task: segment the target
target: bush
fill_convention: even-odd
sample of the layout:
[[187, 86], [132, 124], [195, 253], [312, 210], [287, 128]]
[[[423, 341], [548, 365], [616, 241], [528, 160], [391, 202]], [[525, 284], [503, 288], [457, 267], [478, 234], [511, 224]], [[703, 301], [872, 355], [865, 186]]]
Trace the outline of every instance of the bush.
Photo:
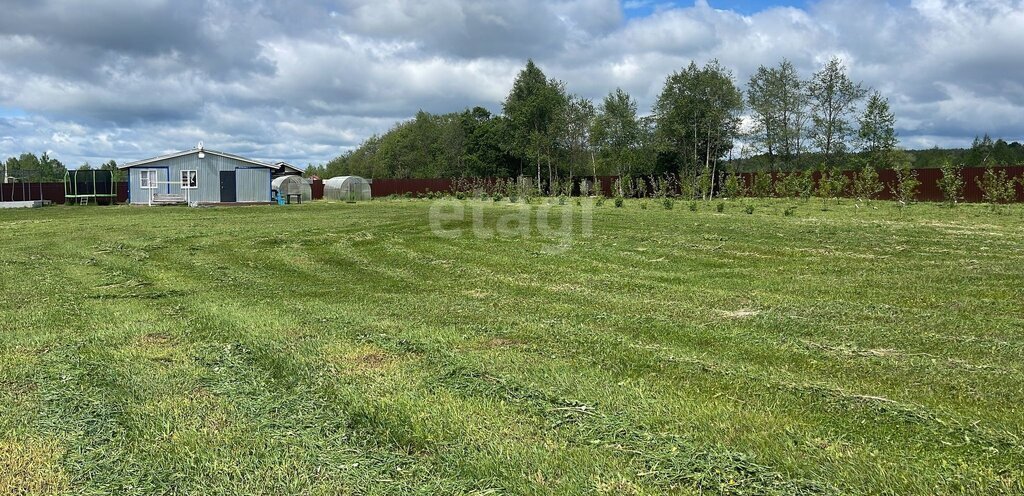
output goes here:
[[784, 212], [784, 216], [791, 216], [794, 214], [796, 207], [794, 206], [790, 206], [785, 208]]
[[755, 197], [764, 198], [771, 197], [773, 188], [771, 174], [767, 172], [759, 172], [754, 175], [752, 190], [752, 195]]
[[898, 202], [900, 209], [904, 208], [914, 201], [920, 184], [916, 171], [910, 169], [909, 163], [905, 160], [896, 161], [894, 168], [896, 175], [896, 181], [890, 188], [894, 198]]
[[859, 201], [863, 201], [868, 203], [884, 190], [884, 186], [880, 180], [877, 172], [872, 165], [866, 164], [862, 169], [855, 174], [853, 182], [853, 191], [855, 196]]
[[754, 206], [749, 204], [745, 206], [745, 212], [748, 214], [753, 214], [754, 212]]
[[618, 178], [613, 181], [612, 186], [612, 197], [621, 197], [623, 194], [623, 185], [622, 180]]
[[604, 196], [599, 194], [596, 200], [595, 205], [599, 207], [602, 206], [605, 201], [605, 197]]
[[647, 203], [646, 201], [641, 201], [640, 206], [640, 207], [642, 210], [646, 210], [648, 208]]
[[801, 185], [803, 173], [800, 171], [795, 171], [781, 176], [779, 180], [775, 185], [775, 190], [776, 196], [783, 197], [796, 198], [801, 196]]
[[680, 196], [686, 199], [691, 199], [695, 197], [698, 191], [697, 184], [697, 176], [692, 174], [691, 174], [685, 177], [681, 175], [679, 183]]
[[723, 195], [727, 198], [742, 198], [745, 194], [745, 189], [739, 175], [734, 170], [729, 172], [723, 184]]
[[615, 208], [622, 208], [624, 203], [624, 199], [620, 196], [616, 196], [614, 199], [614, 204]]
[[779, 181], [777, 181], [775, 190], [777, 195], [781, 197], [800, 198], [806, 201], [814, 194], [815, 185], [812, 171], [794, 171], [780, 177]]
[[983, 199], [990, 204], [990, 206], [994, 211], [999, 204], [1011, 202], [1016, 198], [1015, 180], [1008, 178], [1006, 171], [1001, 169], [997, 170], [990, 167], [985, 170], [981, 178], [976, 178], [976, 183], [981, 190]]
[[943, 161], [940, 168], [943, 176], [938, 180], [938, 186], [942, 192], [945, 203], [951, 207], [956, 205], [963, 198], [963, 194], [965, 183], [962, 174], [963, 164], [955, 165], [947, 159]]
[[637, 195], [641, 198], [646, 198], [648, 195], [648, 186], [646, 178], [640, 176], [637, 180], [635, 191]]
[[654, 178], [654, 193], [656, 198], [663, 198], [671, 196], [671, 192], [674, 181], [674, 176], [667, 174], [664, 179]]
[[720, 202], [716, 204], [716, 210], [719, 214], [720, 213], [724, 212], [725, 204], [721, 202]]
[[591, 181], [587, 179], [582, 179], [580, 183], [580, 196], [583, 197], [589, 196], [591, 191], [592, 187]]
[[819, 179], [816, 193], [822, 200], [822, 210], [827, 209], [827, 200], [834, 197], [838, 203], [839, 198], [848, 185], [848, 181], [845, 175], [840, 171], [834, 167], [823, 170]]
[[800, 197], [806, 202], [809, 201], [812, 195], [814, 187], [814, 182], [813, 173], [810, 171], [805, 171], [797, 177]]
[[509, 202], [513, 203], [517, 202], [519, 195], [520, 188], [518, 186], [517, 181], [511, 180], [504, 183], [504, 195], [502, 196], [509, 198]]
[[561, 205], [566, 205], [566, 196], [564, 195], [560, 195], [558, 198], [558, 204]]
[[709, 200], [713, 193], [713, 176], [709, 167], [705, 167], [704, 169], [697, 178], [697, 189], [701, 199]]
[[674, 207], [674, 199], [670, 197], [667, 196], [662, 198], [662, 203], [663, 207], [667, 210], [672, 210]]
[[691, 201], [689, 204], [689, 210], [693, 212], [696, 212], [698, 209], [698, 205], [696, 201]]

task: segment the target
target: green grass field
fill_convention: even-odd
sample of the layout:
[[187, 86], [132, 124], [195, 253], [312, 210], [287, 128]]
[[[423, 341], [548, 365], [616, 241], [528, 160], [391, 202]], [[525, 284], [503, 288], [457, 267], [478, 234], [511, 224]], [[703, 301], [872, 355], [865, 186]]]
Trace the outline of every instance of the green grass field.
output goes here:
[[[659, 204], [596, 207], [590, 238], [578, 227], [571, 243], [537, 236], [445, 239], [431, 234], [427, 200], [239, 208], [58, 207], [0, 213], [0, 494], [185, 494], [545, 494], [1018, 493], [1024, 484], [1024, 210], [991, 213], [985, 206], [913, 205], [902, 216], [891, 202], [857, 210], [849, 200], [824, 212], [813, 200], [784, 217], [788, 201], [755, 201], [752, 215], [739, 203], [664, 210]], [[492, 226], [516, 207], [487, 202], [483, 222]]]

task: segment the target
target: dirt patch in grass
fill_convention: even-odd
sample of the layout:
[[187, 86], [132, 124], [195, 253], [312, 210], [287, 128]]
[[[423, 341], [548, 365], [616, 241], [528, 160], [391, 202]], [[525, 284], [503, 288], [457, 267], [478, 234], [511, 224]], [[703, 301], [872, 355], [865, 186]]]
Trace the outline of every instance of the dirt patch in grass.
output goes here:
[[464, 291], [463, 295], [464, 294], [469, 297], [475, 299], [484, 299], [491, 295], [490, 293], [483, 291], [479, 289], [472, 289], [474, 290]]
[[141, 336], [136, 340], [138, 344], [146, 346], [170, 346], [173, 342], [171, 337], [162, 333], [148, 333]]
[[185, 358], [182, 351], [176, 344], [176, 340], [170, 336], [166, 334], [158, 332], [144, 334], [136, 338], [133, 346], [136, 351], [146, 358], [156, 363], [166, 366], [183, 361]]
[[740, 309], [738, 310], [729, 311], [723, 310], [719, 310], [718, 313], [723, 317], [731, 319], [744, 319], [754, 317], [760, 314], [761, 312], [757, 310], [747, 309]]
[[392, 360], [392, 358], [380, 352], [373, 351], [353, 356], [352, 361], [356, 364], [357, 368], [365, 370], [370, 370], [382, 368], [389, 364]]
[[62, 494], [67, 491], [67, 478], [59, 466], [58, 461], [63, 452], [56, 442], [36, 439], [1, 439], [0, 444], [0, 494], [31, 494], [35, 495]]
[[0, 380], [0, 392], [9, 394], [15, 398], [29, 396], [37, 390], [37, 385], [34, 383], [25, 381], [9, 380]]
[[801, 340], [802, 345], [809, 350], [836, 357], [845, 358], [885, 359], [891, 362], [905, 362], [909, 364], [916, 360], [938, 366], [969, 371], [980, 371], [992, 373], [1011, 373], [1010, 369], [1003, 369], [987, 364], [978, 364], [961, 359], [920, 352], [915, 353], [889, 348], [859, 348], [849, 345], [833, 345], [804, 340]]
[[342, 350], [336, 350], [329, 346], [325, 351], [326, 359], [340, 374], [356, 374], [379, 373], [390, 369], [399, 361], [396, 357], [385, 350], [374, 345], [368, 345]]
[[597, 494], [606, 495], [636, 495], [645, 494], [642, 488], [630, 480], [624, 478], [610, 481], [597, 481], [595, 488]]

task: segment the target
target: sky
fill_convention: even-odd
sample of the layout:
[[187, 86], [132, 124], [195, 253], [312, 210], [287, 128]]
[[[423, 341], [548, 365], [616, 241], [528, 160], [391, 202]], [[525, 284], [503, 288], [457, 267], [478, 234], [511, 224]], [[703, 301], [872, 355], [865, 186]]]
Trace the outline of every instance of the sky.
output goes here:
[[833, 56], [841, 57], [852, 76], [890, 99], [903, 147], [966, 146], [979, 134], [1024, 141], [1024, 0], [827, 0], [781, 1], [699, 0], [694, 2], [650, 0], [324, 0], [297, 2], [290, 0], [5, 0], [0, 21], [0, 157], [45, 150], [69, 166], [129, 161], [192, 148], [201, 140], [205, 147], [267, 161], [284, 160], [297, 165], [325, 162], [422, 110], [441, 114], [479, 105], [498, 113], [516, 75], [530, 57], [574, 94], [598, 100], [619, 86], [638, 99], [641, 112], [648, 112], [667, 76], [692, 61], [720, 60], [742, 88], [759, 65], [776, 65], [785, 57], [807, 78]]

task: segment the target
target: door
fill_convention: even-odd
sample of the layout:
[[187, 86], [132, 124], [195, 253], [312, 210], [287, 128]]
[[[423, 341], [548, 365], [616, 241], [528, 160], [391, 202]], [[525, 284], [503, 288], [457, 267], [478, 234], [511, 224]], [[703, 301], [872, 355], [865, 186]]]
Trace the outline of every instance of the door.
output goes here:
[[229, 171], [220, 171], [220, 202], [227, 203], [232, 203], [236, 202], [236, 181], [234, 169]]

